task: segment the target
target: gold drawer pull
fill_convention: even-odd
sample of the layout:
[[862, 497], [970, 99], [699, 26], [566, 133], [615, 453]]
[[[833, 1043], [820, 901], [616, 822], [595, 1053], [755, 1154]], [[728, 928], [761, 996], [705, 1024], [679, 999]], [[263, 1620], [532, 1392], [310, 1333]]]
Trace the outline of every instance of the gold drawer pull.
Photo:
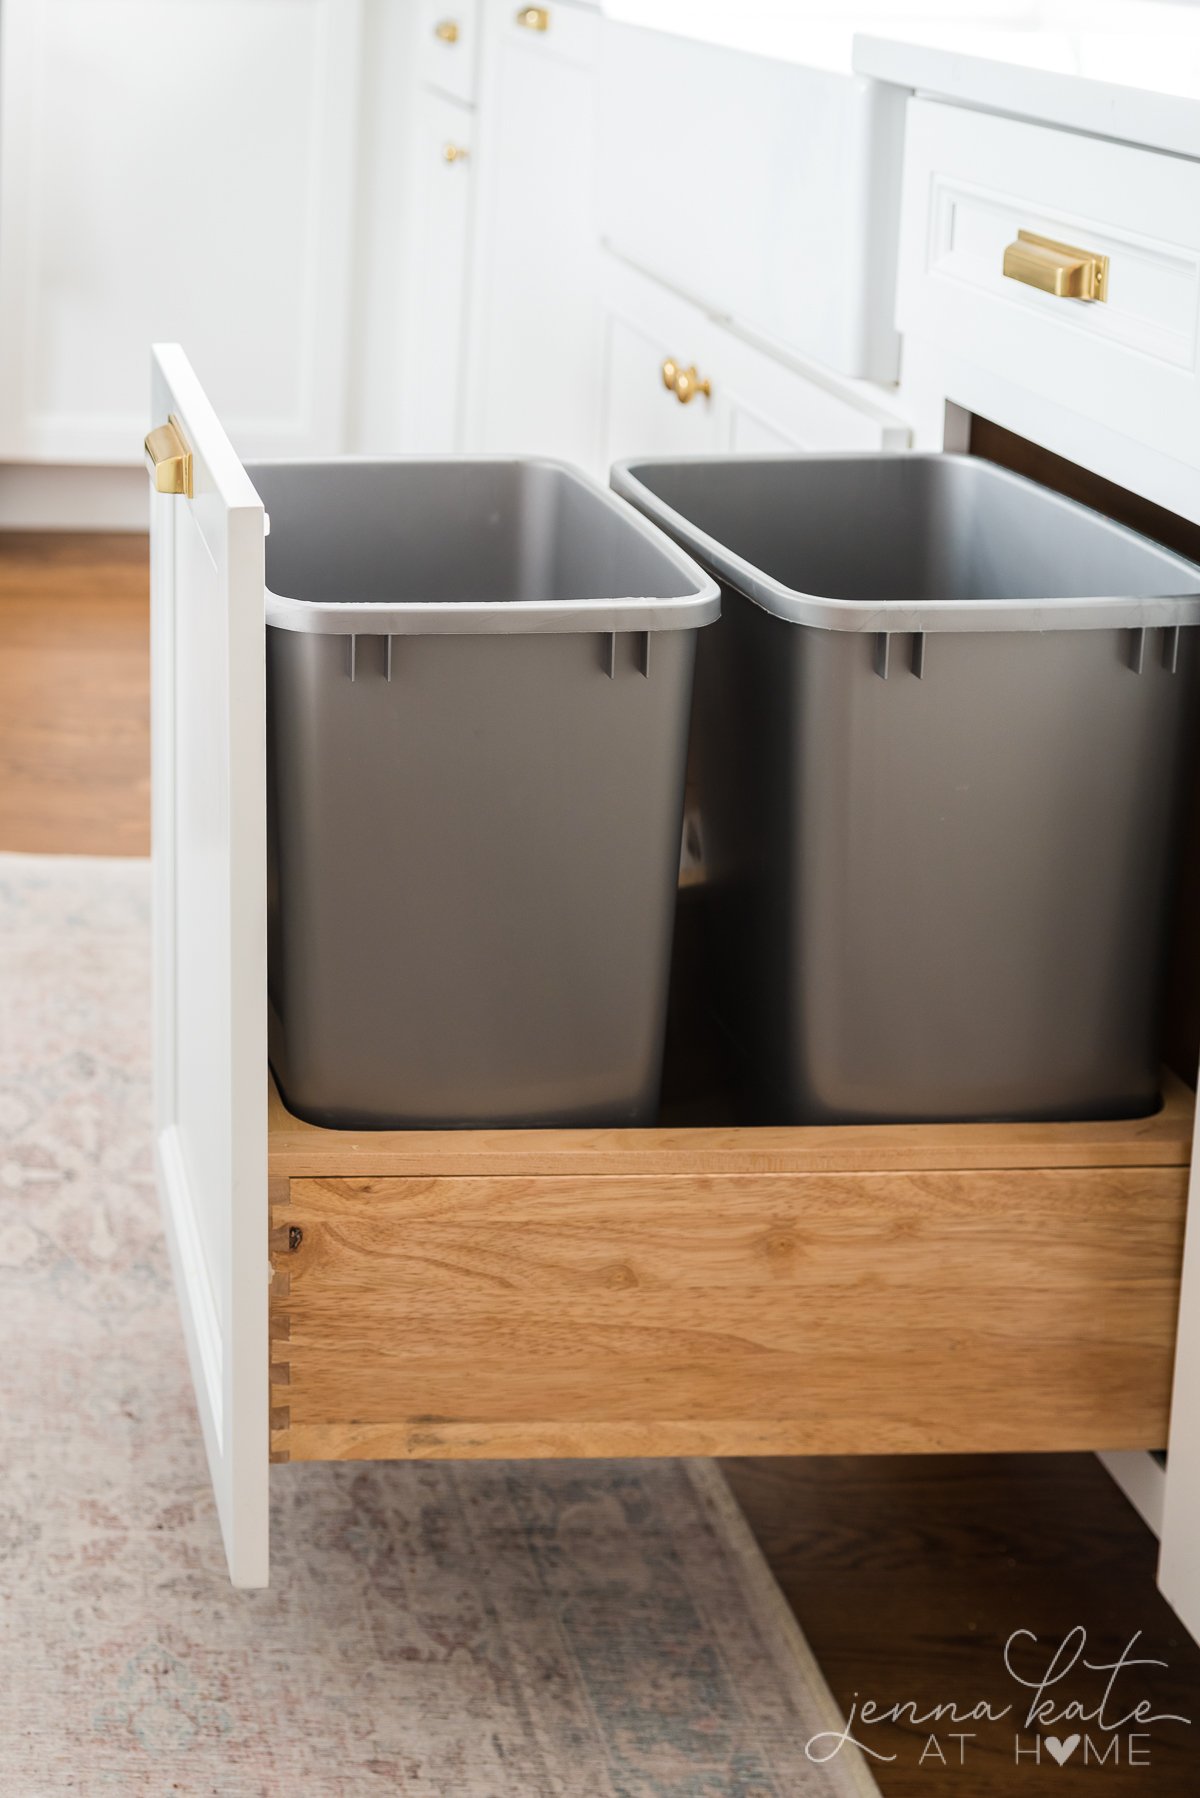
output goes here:
[[167, 423], [154, 429], [146, 436], [144, 446], [147, 466], [153, 477], [155, 489], [161, 493], [192, 496], [193, 490], [192, 467], [192, 453], [175, 416], [171, 414]]
[[446, 142], [443, 148], [443, 159], [448, 165], [468, 161], [470, 153], [468, 147], [456, 144], [452, 142]]
[[458, 22], [454, 20], [444, 20], [437, 23], [434, 28], [434, 36], [441, 42], [452, 45], [459, 41], [460, 29]]
[[1109, 257], [1058, 242], [1025, 230], [1018, 230], [1017, 241], [1005, 247], [1002, 270], [1003, 275], [1056, 296], [1096, 302], [1107, 302]]
[[699, 377], [695, 364], [683, 369], [671, 358], [666, 358], [661, 365], [661, 374], [664, 387], [674, 394], [679, 403], [687, 404], [699, 393], [711, 399], [711, 384], [708, 379]]
[[540, 32], [549, 30], [550, 18], [548, 7], [531, 5], [521, 8], [516, 14], [516, 23], [519, 27]]

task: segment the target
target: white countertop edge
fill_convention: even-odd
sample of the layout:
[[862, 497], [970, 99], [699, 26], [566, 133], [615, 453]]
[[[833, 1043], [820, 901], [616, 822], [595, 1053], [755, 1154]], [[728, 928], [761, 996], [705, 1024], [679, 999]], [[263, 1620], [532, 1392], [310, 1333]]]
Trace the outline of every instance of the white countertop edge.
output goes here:
[[860, 33], [854, 37], [852, 60], [854, 73], [928, 94], [1053, 125], [1200, 159], [1200, 98], [1112, 84], [1058, 70], [1046, 70], [914, 41]]

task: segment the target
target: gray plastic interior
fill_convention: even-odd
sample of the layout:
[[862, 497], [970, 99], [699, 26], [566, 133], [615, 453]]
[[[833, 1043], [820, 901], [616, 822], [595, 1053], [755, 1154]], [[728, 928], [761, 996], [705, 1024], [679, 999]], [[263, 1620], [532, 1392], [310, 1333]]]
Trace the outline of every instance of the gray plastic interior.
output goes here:
[[713, 580], [633, 509], [563, 465], [533, 460], [414, 460], [251, 463], [248, 470], [271, 519], [266, 554], [268, 624], [287, 629], [324, 634], [446, 634], [689, 629], [711, 622], [720, 614], [719, 590]]
[[1175, 626], [1200, 624], [1200, 568], [1085, 507], [976, 457], [949, 455], [857, 455], [626, 461], [613, 468], [613, 487], [665, 528], [717, 575], [778, 617], [820, 628], [854, 631], [983, 631]]

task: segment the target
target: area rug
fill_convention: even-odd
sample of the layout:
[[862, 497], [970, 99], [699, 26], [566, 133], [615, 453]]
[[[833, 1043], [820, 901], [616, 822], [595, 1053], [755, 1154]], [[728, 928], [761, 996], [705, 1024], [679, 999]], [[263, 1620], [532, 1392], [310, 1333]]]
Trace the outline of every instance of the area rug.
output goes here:
[[272, 1469], [272, 1587], [240, 1594], [228, 1586], [153, 1190], [149, 1149], [148, 866], [141, 862], [0, 855], [0, 1794], [217, 1794], [224, 1798], [386, 1793], [435, 1798], [863, 1798], [877, 1790], [852, 1748], [828, 1755], [842, 1723], [818, 1669], [715, 1466], [702, 1462], [288, 1465]]

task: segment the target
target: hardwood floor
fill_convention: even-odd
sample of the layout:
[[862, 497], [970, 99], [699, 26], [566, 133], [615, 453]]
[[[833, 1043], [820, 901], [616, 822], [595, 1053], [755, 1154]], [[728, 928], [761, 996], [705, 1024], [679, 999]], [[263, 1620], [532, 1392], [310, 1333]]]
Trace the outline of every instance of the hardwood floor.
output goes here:
[[[871, 1763], [884, 1798], [925, 1798], [943, 1791], [983, 1798], [1027, 1798], [1095, 1792], [1177, 1798], [1200, 1791], [1200, 1653], [1154, 1588], [1157, 1543], [1093, 1456], [911, 1457], [726, 1462], [723, 1468], [843, 1710], [871, 1698], [880, 1708], [915, 1700], [923, 1717], [939, 1704], [1015, 1706], [1004, 1720], [865, 1726], [855, 1736], [895, 1761]], [[1004, 1646], [1017, 1629], [1035, 1632], [1039, 1647], [1024, 1641], [1013, 1651], [1016, 1668], [1028, 1680], [1047, 1670], [1052, 1651], [1079, 1625], [1087, 1631], [1086, 1659], [1112, 1663], [1140, 1631], [1135, 1655], [1157, 1657], [1168, 1665], [1119, 1674], [1105, 1716], [1120, 1717], [1142, 1699], [1195, 1723], [1151, 1723], [1136, 1750], [1149, 1755], [1149, 1765], [1128, 1764], [1129, 1733], [1076, 1721], [1042, 1730], [1066, 1746], [1074, 1732], [1086, 1735], [1061, 1767], [1043, 1750], [1042, 1764], [1013, 1759], [1017, 1733], [1028, 1750], [1038, 1732], [1022, 1727], [1034, 1691], [1024, 1689], [1004, 1671]], [[1074, 1698], [1094, 1710], [1108, 1677], [1078, 1671], [1050, 1690], [1058, 1710]], [[957, 1731], [976, 1732], [958, 1765]], [[931, 1750], [920, 1760], [934, 1734], [947, 1765]]]
[[143, 855], [149, 850], [148, 550], [145, 538], [134, 535], [0, 533], [0, 848], [30, 852]]
[[[1140, 1630], [1136, 1652], [1169, 1664], [1120, 1674], [1107, 1715], [1119, 1714], [1146, 1697], [1155, 1710], [1197, 1718], [1196, 1726], [1155, 1721], [1138, 1744], [1149, 1765], [1128, 1764], [1129, 1733], [1069, 1722], [1048, 1728], [1064, 1754], [1074, 1733], [1084, 1736], [1061, 1767], [1044, 1750], [1042, 1764], [1013, 1759], [1016, 1713], [996, 1723], [870, 1725], [857, 1736], [891, 1760], [872, 1763], [884, 1798], [924, 1798], [946, 1790], [970, 1798], [1094, 1792], [1188, 1798], [1200, 1790], [1200, 1654], [1154, 1589], [1154, 1540], [1092, 1456], [766, 1460], [725, 1462], [725, 1472], [844, 1709], [868, 1699], [879, 1705], [1009, 1705], [1023, 1712], [1032, 1697], [1004, 1672], [1003, 1645], [1017, 1629], [1035, 1632], [1041, 1649], [1024, 1642], [1023, 1676], [1077, 1625], [1088, 1630], [1088, 1659], [1113, 1661]], [[148, 846], [147, 552], [140, 537], [0, 535], [0, 849], [92, 854], [145, 854]], [[1057, 1701], [1099, 1702], [1104, 1678], [1070, 1675], [1052, 1690]], [[957, 1765], [960, 1731], [977, 1731]], [[926, 1745], [936, 1734], [945, 1764]]]

